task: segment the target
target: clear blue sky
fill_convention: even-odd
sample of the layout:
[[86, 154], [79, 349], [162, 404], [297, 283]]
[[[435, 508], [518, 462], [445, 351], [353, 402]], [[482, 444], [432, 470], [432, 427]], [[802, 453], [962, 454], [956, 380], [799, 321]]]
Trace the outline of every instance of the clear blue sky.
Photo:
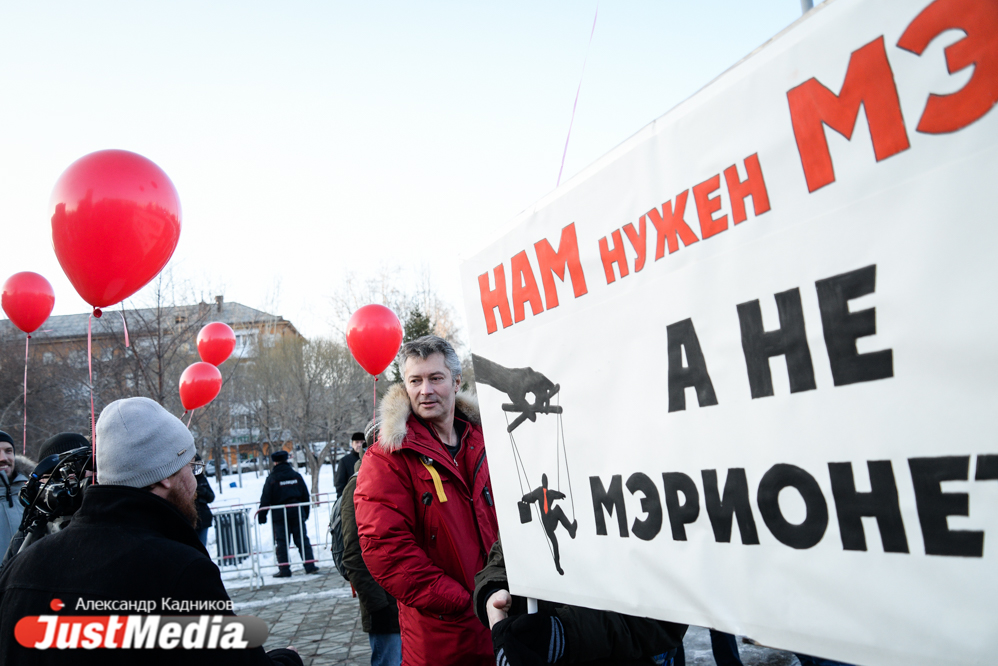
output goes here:
[[[5, 259], [0, 280], [20, 270], [40, 271], [56, 286], [56, 314], [88, 310], [64, 277], [52, 252], [46, 204], [58, 174], [81, 155], [104, 148], [126, 148], [151, 158], [170, 175], [180, 194], [184, 213], [182, 239], [173, 260], [174, 271], [253, 307], [271, 307], [279, 283], [278, 310], [310, 335], [328, 332], [329, 298], [345, 270], [366, 274], [382, 266], [429, 267], [438, 292], [460, 309], [459, 257], [475, 252], [500, 226], [554, 188], [596, 6], [596, 2], [533, 2], [55, 2], [5, 3], [0, 12], [0, 207]], [[602, 1], [585, 73], [563, 181], [687, 97], [801, 16], [799, 0], [717, 1]]]

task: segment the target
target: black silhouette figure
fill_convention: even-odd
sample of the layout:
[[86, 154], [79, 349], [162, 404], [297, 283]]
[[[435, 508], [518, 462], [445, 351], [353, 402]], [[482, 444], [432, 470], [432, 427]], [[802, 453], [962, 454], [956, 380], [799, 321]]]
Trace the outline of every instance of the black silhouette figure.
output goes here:
[[[511, 432], [526, 420], [536, 421], [536, 414], [562, 414], [562, 408], [557, 405], [550, 405], [550, 400], [560, 391], [560, 385], [555, 384], [542, 374], [529, 367], [523, 368], [507, 368], [487, 359], [473, 354], [472, 357], [474, 365], [476, 382], [486, 384], [508, 395], [511, 401], [502, 405], [503, 410], [509, 412], [519, 412], [519, 416], [506, 429]], [[530, 403], [526, 397], [528, 393], [534, 394], [534, 402]]]
[[553, 506], [555, 500], [564, 499], [566, 495], [556, 490], [549, 489], [547, 476], [543, 473], [541, 486], [522, 497], [522, 502], [527, 503], [538, 502], [542, 513], [542, 523], [546, 533], [552, 545], [554, 561], [557, 570], [560, 575], [564, 575], [564, 571], [560, 565], [560, 558], [558, 542], [554, 532], [560, 522], [569, 533], [570, 538], [574, 539], [577, 531], [577, 520], [570, 523], [560, 506]]

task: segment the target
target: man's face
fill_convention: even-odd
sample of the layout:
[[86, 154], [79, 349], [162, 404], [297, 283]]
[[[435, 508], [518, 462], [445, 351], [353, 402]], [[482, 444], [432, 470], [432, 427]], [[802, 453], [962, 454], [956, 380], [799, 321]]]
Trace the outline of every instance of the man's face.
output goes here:
[[12, 477], [15, 457], [15, 454], [13, 445], [7, 442], [0, 442], [0, 470], [4, 471], [7, 474], [8, 478]]
[[413, 411], [424, 420], [434, 420], [452, 414], [460, 381], [460, 375], [454, 379], [446, 366], [443, 354], [435, 353], [424, 359], [412, 356], [406, 360], [404, 371], [405, 385]]
[[197, 522], [197, 510], [196, 501], [197, 481], [189, 464], [183, 467], [177, 474], [177, 482], [171, 487], [166, 499], [170, 502], [180, 511], [193, 527]]
[[351, 446], [353, 451], [359, 454], [363, 446], [364, 440], [351, 440]]

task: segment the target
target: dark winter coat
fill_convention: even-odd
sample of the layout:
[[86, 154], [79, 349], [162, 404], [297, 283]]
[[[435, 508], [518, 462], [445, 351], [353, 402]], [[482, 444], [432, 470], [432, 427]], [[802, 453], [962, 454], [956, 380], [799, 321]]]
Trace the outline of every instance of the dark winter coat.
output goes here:
[[[95, 486], [86, 490], [82, 505], [69, 526], [24, 550], [0, 576], [0, 664], [93, 664], [98, 666], [175, 664], [220, 666], [226, 664], [271, 664], [302, 665], [299, 656], [284, 649], [266, 654], [262, 648], [243, 650], [142, 651], [141, 655], [129, 650], [34, 650], [22, 648], [14, 639], [14, 626], [21, 617], [51, 614], [50, 604], [55, 597], [64, 601], [64, 615], [113, 615], [75, 610], [78, 599], [111, 601], [154, 600], [158, 606], [165, 597], [183, 601], [225, 601], [229, 600], [218, 570], [187, 521], [173, 505], [146, 490], [120, 486]], [[156, 608], [156, 614], [177, 615], [184, 613]], [[224, 611], [208, 613], [234, 615]]]
[[351, 450], [341, 458], [337, 464], [334, 480], [334, 486], [337, 493], [337, 497], [343, 496], [344, 489], [348, 481], [354, 473], [355, 467], [360, 458], [357, 453]]
[[[377, 443], [366, 452], [354, 495], [359, 537], [365, 562], [376, 581], [398, 600], [403, 659], [407, 666], [454, 664], [493, 664], [494, 660], [490, 634], [476, 619], [471, 602], [475, 573], [485, 566], [489, 548], [499, 535], [478, 409], [473, 396], [459, 394], [455, 424], [462, 440], [455, 461], [430, 426], [411, 413], [408, 395], [402, 385], [396, 385], [385, 395], [380, 408], [381, 425]], [[434, 481], [434, 473], [439, 479], [445, 502]]]
[[207, 529], [212, 525], [213, 517], [209, 504], [215, 500], [215, 494], [208, 480], [204, 474], [196, 476], [197, 484], [197, 489], [196, 502], [198, 517], [198, 522], [197, 529]]
[[[398, 607], [395, 599], [378, 584], [371, 575], [363, 559], [358, 535], [353, 496], [357, 480], [356, 472], [348, 481], [344, 489], [341, 506], [341, 524], [343, 544], [343, 564], [347, 571], [349, 579], [359, 597], [362, 625], [365, 632], [379, 634], [399, 633]], [[356, 469], [360, 468], [363, 458], [356, 463]]]
[[16, 456], [13, 471], [9, 479], [6, 474], [0, 474], [0, 550], [6, 551], [11, 540], [19, 529], [23, 512], [23, 507], [19, 500], [19, 494], [21, 489], [28, 480], [28, 478], [34, 467], [33, 462], [21, 456]]
[[[681, 645], [688, 626], [684, 625], [574, 606], [539, 601], [539, 612], [556, 615], [561, 621], [565, 631], [567, 663], [581, 663], [597, 665], [650, 664], [652, 657], [671, 651]], [[491, 594], [500, 589], [509, 589], [501, 542], [497, 541], [491, 549], [487, 566], [475, 576], [474, 605], [477, 615], [485, 627], [489, 626], [486, 603]], [[526, 613], [526, 598], [514, 597], [511, 615]]]
[[[265, 507], [299, 503], [307, 503], [297, 509], [292, 508], [286, 510], [293, 520], [297, 521], [297, 515], [301, 516], [303, 520], [309, 518], [309, 510], [310, 492], [301, 475], [287, 461], [275, 465], [265, 482], [260, 501], [260, 521], [265, 522], [268, 509]], [[283, 522], [285, 510], [274, 511], [274, 522]]]

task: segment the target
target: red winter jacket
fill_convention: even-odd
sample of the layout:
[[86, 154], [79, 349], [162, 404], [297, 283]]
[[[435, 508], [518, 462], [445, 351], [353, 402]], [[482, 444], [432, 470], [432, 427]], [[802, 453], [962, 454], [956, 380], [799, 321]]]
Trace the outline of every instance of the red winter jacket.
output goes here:
[[377, 443], [365, 454], [354, 496], [359, 538], [365, 562], [376, 581], [398, 600], [403, 661], [407, 666], [458, 664], [492, 664], [494, 660], [490, 633], [478, 620], [471, 603], [475, 574], [485, 566], [490, 548], [499, 535], [477, 403], [468, 394], [458, 394], [455, 422], [463, 428], [460, 450], [455, 461], [428, 425], [412, 414], [405, 387], [397, 385], [389, 391], [381, 405], [381, 425]]

